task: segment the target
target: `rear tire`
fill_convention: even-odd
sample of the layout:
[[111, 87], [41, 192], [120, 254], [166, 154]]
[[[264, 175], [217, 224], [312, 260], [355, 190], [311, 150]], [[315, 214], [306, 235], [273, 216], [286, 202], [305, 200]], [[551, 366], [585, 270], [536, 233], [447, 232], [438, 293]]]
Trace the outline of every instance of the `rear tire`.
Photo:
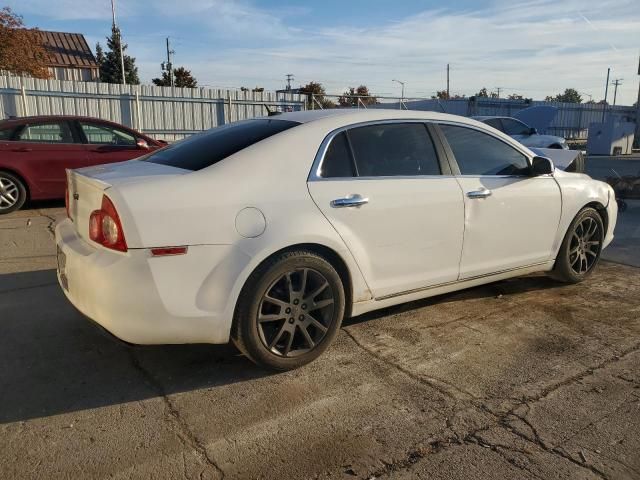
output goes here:
[[0, 171], [0, 215], [10, 213], [19, 209], [23, 206], [27, 198], [27, 190], [22, 180], [18, 177], [8, 172]]
[[278, 254], [267, 260], [252, 273], [242, 290], [236, 307], [231, 335], [234, 343], [248, 358], [258, 365], [281, 371], [294, 369], [313, 361], [327, 349], [339, 330], [345, 312], [345, 298], [344, 287], [337, 271], [325, 258], [311, 251], [301, 250]]
[[593, 272], [598, 263], [600, 256], [604, 239], [604, 225], [600, 215], [594, 208], [588, 207], [580, 211], [571, 224], [562, 242], [551, 276], [557, 280], [568, 283], [578, 283], [589, 277]]

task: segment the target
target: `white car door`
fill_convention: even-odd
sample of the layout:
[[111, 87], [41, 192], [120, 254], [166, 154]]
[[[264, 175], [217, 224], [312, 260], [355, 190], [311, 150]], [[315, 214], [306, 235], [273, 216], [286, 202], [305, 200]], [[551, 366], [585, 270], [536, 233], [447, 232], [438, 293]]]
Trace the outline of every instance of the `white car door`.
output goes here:
[[396, 122], [377, 123], [336, 132], [325, 140], [308, 183], [310, 194], [317, 205], [343, 239], [355, 258], [374, 296], [379, 298], [456, 280], [458, 276], [463, 234], [464, 204], [461, 190], [444, 157], [437, 154], [439, 146], [433, 142], [427, 126], [421, 122]]
[[460, 279], [470, 278], [542, 263], [552, 259], [554, 242], [561, 214], [561, 201], [560, 188], [552, 175], [531, 176], [528, 157], [518, 149], [499, 138], [479, 129], [459, 125], [441, 124], [440, 129], [444, 134], [460, 173], [457, 178], [464, 193], [465, 211], [465, 226], [463, 250], [460, 268]]

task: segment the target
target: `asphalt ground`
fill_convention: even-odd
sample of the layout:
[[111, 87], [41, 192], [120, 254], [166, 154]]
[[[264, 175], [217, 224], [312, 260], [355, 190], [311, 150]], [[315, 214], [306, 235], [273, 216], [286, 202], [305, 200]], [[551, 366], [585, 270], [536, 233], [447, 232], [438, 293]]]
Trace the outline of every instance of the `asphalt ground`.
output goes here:
[[109, 338], [68, 303], [56, 282], [52, 227], [65, 214], [59, 203], [36, 205], [0, 219], [0, 477], [9, 479], [152, 478], [234, 478], [300, 479], [304, 478], [489, 479], [635, 479], [640, 477], [640, 269], [640, 240], [640, 202], [632, 202], [620, 219], [617, 238], [592, 278], [579, 285], [561, 285], [542, 275], [532, 275], [399, 306], [346, 321], [333, 346], [313, 364], [293, 372], [276, 374], [257, 368], [228, 345], [132, 347]]

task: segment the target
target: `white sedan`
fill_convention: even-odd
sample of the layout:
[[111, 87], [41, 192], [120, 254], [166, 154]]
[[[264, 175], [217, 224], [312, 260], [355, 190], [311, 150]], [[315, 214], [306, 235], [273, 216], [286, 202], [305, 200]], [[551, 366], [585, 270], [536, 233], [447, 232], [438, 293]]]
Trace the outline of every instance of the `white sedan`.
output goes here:
[[67, 297], [82, 312], [120, 339], [138, 344], [234, 342], [252, 361], [280, 370], [295, 368], [320, 356], [335, 337], [343, 318], [409, 301], [542, 270], [565, 282], [578, 282], [590, 276], [603, 250], [612, 240], [618, 209], [611, 187], [584, 175], [555, 170], [551, 161], [537, 156], [512, 138], [474, 120], [430, 112], [375, 110], [335, 110], [291, 113], [230, 124], [192, 137], [136, 160], [68, 172], [68, 218], [56, 225], [59, 281]]

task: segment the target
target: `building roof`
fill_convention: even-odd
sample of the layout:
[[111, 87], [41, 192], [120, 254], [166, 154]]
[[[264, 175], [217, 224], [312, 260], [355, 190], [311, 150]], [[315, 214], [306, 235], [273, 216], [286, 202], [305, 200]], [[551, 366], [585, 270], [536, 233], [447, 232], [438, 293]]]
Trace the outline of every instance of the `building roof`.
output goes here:
[[49, 31], [36, 30], [48, 55], [47, 66], [55, 67], [90, 68], [98, 68], [96, 60], [83, 35], [78, 33], [55, 32]]

